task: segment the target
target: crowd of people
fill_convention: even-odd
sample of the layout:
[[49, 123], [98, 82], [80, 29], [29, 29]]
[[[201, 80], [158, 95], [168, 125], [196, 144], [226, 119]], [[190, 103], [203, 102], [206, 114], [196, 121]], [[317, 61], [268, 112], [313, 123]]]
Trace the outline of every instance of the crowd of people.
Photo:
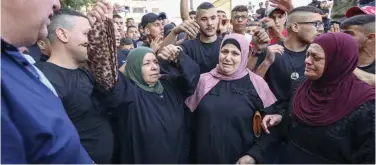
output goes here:
[[177, 25], [169, 21], [166, 13], [146, 13], [138, 25], [133, 18], [123, 18], [108, 0], [98, 0], [87, 14], [67, 8], [61, 8], [59, 0], [14, 0], [1, 2], [2, 16], [1, 49], [1, 163], [7, 164], [209, 164], [330, 164], [335, 163], [348, 164], [375, 164], [375, 1], [365, 0], [350, 0], [343, 5], [335, 0], [333, 4], [314, 0], [309, 5], [294, 8], [291, 0], [271, 0], [261, 4], [255, 15], [250, 15], [246, 5], [235, 6], [229, 15], [208, 2], [201, 3], [195, 11], [188, 11], [187, 0], [181, 0], [182, 23]]

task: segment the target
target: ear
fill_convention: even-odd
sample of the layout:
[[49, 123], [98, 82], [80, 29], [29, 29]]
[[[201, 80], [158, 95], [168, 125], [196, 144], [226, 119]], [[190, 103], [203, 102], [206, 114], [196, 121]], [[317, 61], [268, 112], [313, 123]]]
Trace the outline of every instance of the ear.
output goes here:
[[366, 43], [374, 43], [375, 41], [375, 33], [370, 33], [367, 37]]
[[299, 24], [295, 22], [293, 22], [290, 27], [291, 28], [293, 32], [298, 32], [299, 30]]
[[70, 40], [68, 38], [69, 36], [66, 30], [62, 28], [57, 28], [55, 31], [57, 39], [58, 39], [63, 42], [66, 43]]
[[150, 31], [148, 27], [147, 27], [145, 28], [144, 29], [145, 33], [149, 35], [150, 33]]

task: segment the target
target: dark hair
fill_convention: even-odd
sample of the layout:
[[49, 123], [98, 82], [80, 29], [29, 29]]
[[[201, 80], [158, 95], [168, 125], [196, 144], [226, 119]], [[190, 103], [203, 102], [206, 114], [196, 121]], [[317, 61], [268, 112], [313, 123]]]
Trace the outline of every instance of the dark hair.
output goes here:
[[289, 12], [289, 16], [290, 15], [296, 12], [305, 12], [316, 13], [321, 14], [322, 12], [323, 11], [319, 9], [319, 8], [311, 6], [301, 6], [296, 8], [295, 8], [291, 11]]
[[366, 31], [374, 32], [375, 20], [375, 16], [373, 15], [357, 15], [346, 19], [341, 23], [340, 28], [342, 29], [348, 26], [357, 25], [357, 26], [361, 26], [363, 30], [368, 30]]
[[215, 7], [212, 3], [206, 2], [204, 2], [200, 4], [197, 8], [197, 10], [201, 10], [201, 9], [205, 10], [213, 8], [215, 8]]
[[140, 22], [138, 25], [138, 29], [143, 29], [142, 24]]
[[129, 29], [133, 28], [137, 29], [137, 27], [132, 25], [133, 26], [128, 26], [127, 29], [127, 34], [129, 30]]
[[191, 11], [190, 10], [189, 15], [196, 15], [196, 11]]
[[131, 20], [135, 20], [132, 18], [127, 18], [126, 21], [127, 22]]
[[69, 17], [82, 17], [87, 19], [87, 16], [77, 11], [67, 8], [62, 8], [54, 14], [51, 18], [51, 22], [49, 26], [47, 27], [48, 33], [48, 38], [52, 44], [53, 43], [54, 43], [56, 39], [56, 29], [59, 28], [72, 29], [76, 24], [75, 22], [70, 20]]
[[222, 13], [226, 14], [226, 12], [222, 10], [217, 10], [217, 13]]
[[133, 40], [129, 38], [121, 38], [120, 42], [120, 46], [129, 45], [133, 45]]
[[120, 15], [116, 14], [114, 14], [113, 17], [113, 19], [118, 18], [122, 19], [122, 17]]
[[236, 6], [233, 8], [231, 12], [248, 12], [248, 8], [244, 5], [239, 5], [237, 6]]
[[74, 16], [87, 18], [87, 16], [82, 13], [69, 8], [61, 8], [59, 11], [55, 12], [52, 18], [51, 17], [51, 21], [52, 19], [57, 17], [61, 15], [65, 15]]

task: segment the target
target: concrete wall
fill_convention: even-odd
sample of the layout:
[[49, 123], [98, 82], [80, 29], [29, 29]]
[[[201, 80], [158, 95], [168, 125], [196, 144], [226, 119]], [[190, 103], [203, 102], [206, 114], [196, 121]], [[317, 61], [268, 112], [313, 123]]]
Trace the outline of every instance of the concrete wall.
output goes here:
[[230, 18], [231, 11], [233, 7], [232, 4], [232, 0], [212, 0], [212, 4], [219, 10], [225, 11], [228, 19], [229, 18]]

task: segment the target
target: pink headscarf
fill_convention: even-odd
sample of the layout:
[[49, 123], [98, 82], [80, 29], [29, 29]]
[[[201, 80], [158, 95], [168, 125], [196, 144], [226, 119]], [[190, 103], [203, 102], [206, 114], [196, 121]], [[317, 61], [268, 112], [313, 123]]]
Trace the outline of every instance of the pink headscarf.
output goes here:
[[191, 111], [195, 110], [203, 97], [221, 80], [236, 80], [240, 79], [249, 74], [250, 79], [257, 92], [263, 103], [264, 108], [268, 107], [276, 102], [276, 98], [269, 88], [268, 84], [267, 84], [263, 78], [250, 71], [247, 67], [249, 48], [248, 42], [244, 36], [239, 34], [234, 33], [229, 35], [226, 35], [221, 44], [221, 49], [224, 45], [222, 44], [228, 39], [232, 39], [236, 40], [239, 44], [241, 48], [241, 61], [239, 67], [233, 74], [228, 76], [224, 75], [219, 72], [219, 65], [208, 73], [201, 74], [199, 82], [197, 87], [193, 95], [186, 100], [186, 104]]

